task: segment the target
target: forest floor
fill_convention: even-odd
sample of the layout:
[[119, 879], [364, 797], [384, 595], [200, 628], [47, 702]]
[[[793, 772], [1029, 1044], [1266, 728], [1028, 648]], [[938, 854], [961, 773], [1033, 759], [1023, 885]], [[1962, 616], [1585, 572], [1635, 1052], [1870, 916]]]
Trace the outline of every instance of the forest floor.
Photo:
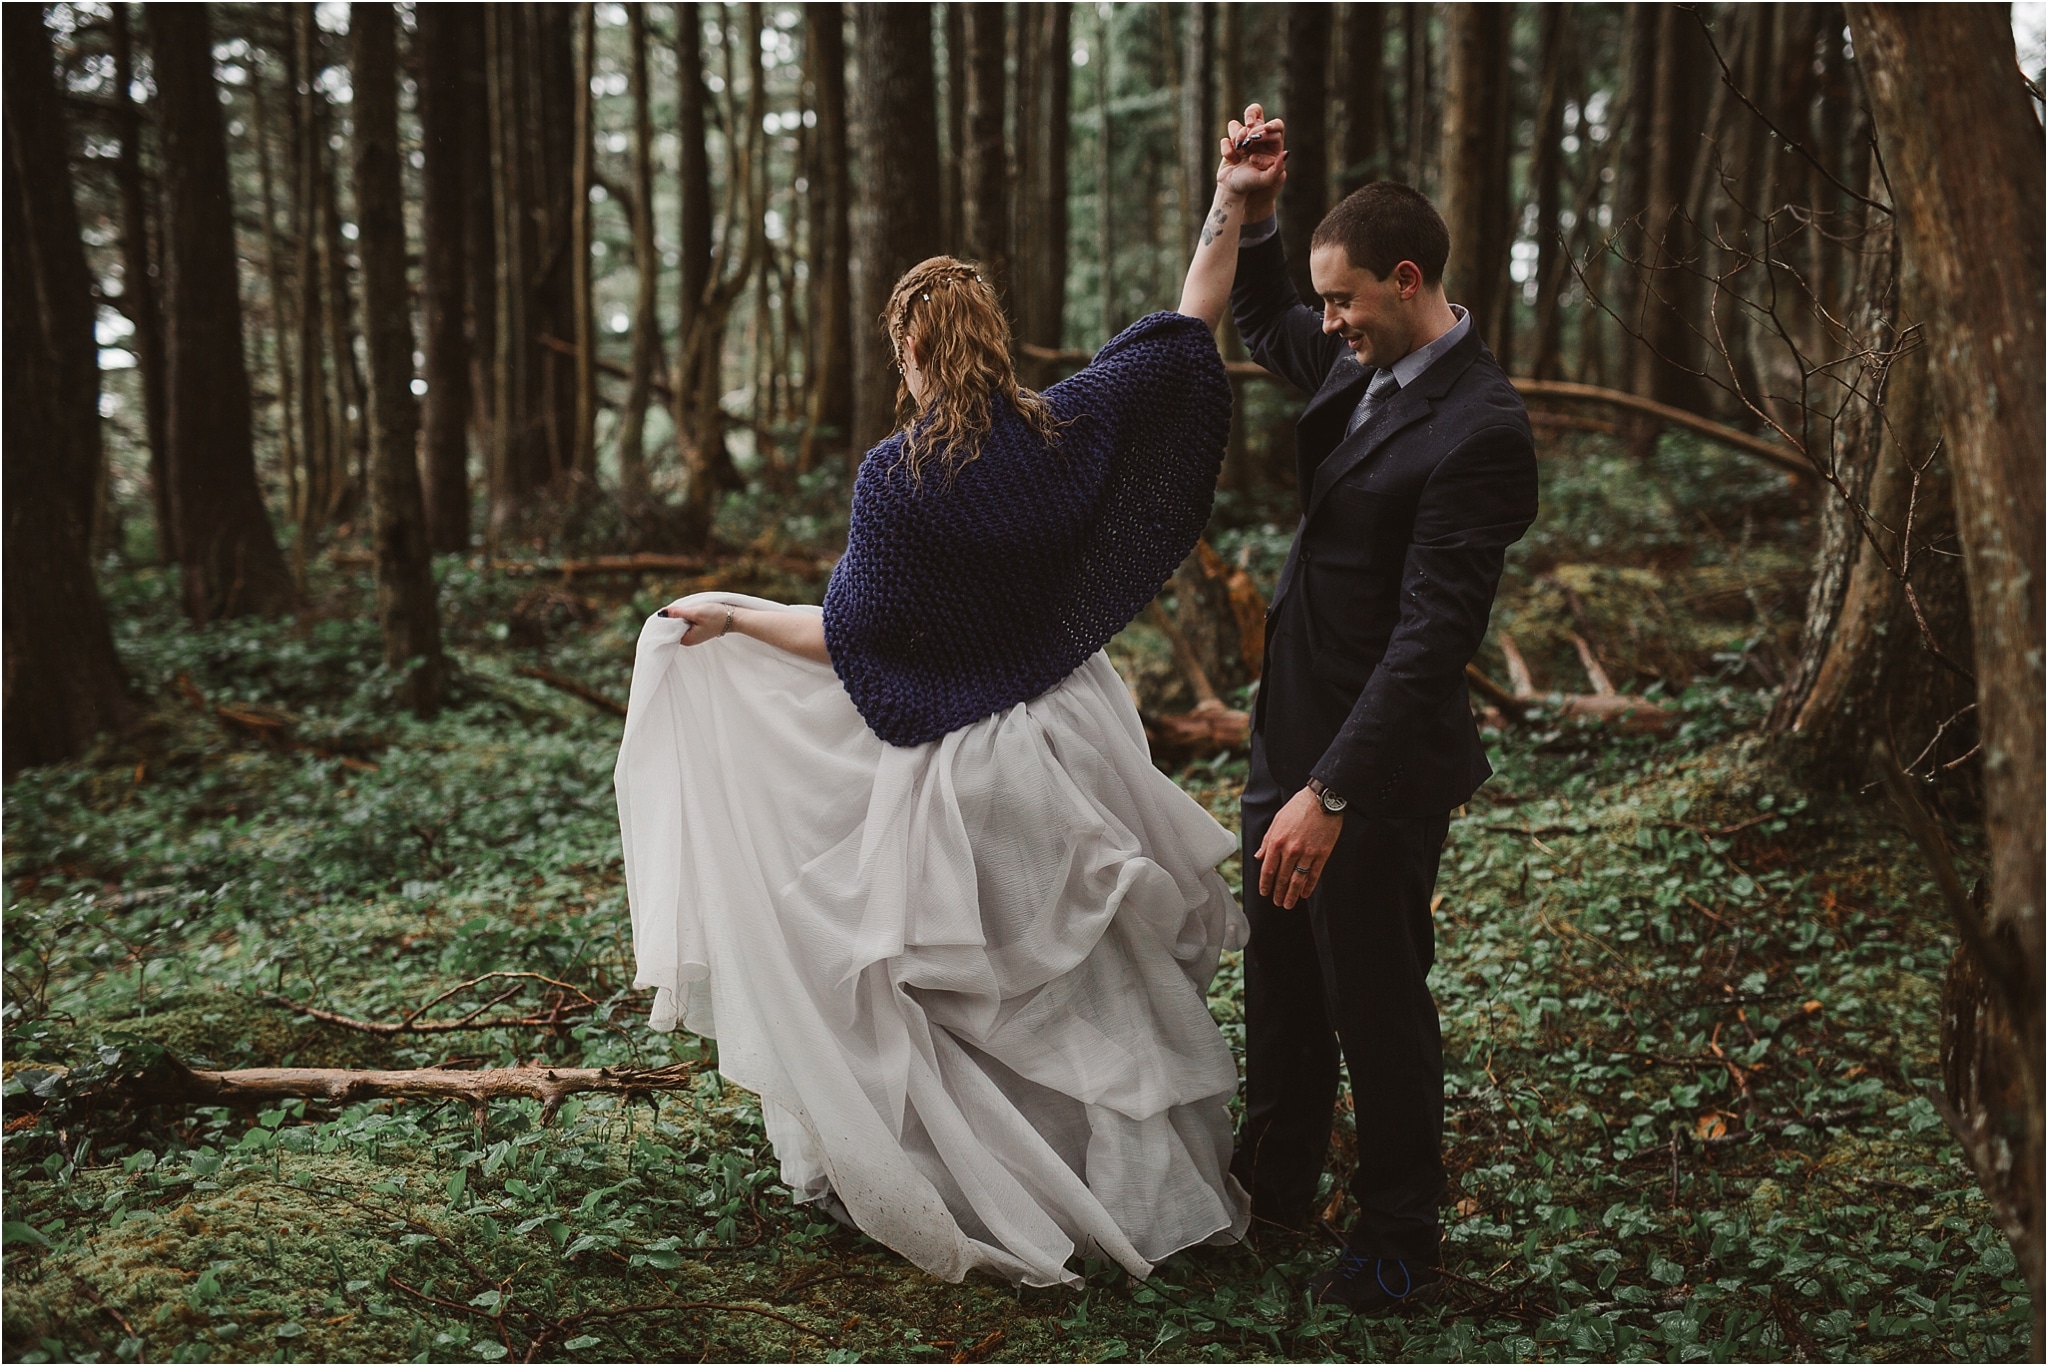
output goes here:
[[[1545, 461], [1545, 522], [1517, 552], [1495, 621], [1517, 634], [1540, 687], [1579, 691], [1567, 624], [1598, 632], [1618, 685], [1664, 697], [1685, 719], [1662, 740], [1544, 722], [1490, 737], [1498, 775], [1453, 823], [1439, 887], [1436, 992], [1446, 1031], [1449, 1297], [1429, 1310], [1386, 1321], [1310, 1309], [1298, 1288], [1336, 1249], [1328, 1236], [1272, 1237], [1177, 1255], [1144, 1284], [1094, 1263], [1077, 1289], [1021, 1290], [981, 1278], [948, 1286], [786, 1198], [752, 1097], [720, 1080], [711, 1046], [646, 1030], [647, 994], [635, 992], [611, 778], [617, 718], [518, 672], [537, 665], [623, 701], [639, 622], [687, 583], [576, 584], [442, 565], [459, 705], [427, 724], [392, 707], [362, 571], [319, 566], [301, 619], [185, 627], [167, 579], [129, 570], [112, 582], [119, 646], [152, 711], [144, 732], [6, 789], [4, 1353], [8, 1360], [471, 1360], [2006, 1359], [2024, 1354], [2028, 1307], [2015, 1264], [1935, 1106], [1940, 982], [1955, 945], [1923, 862], [1875, 796], [1806, 791], [1759, 727], [1802, 595], [1797, 519], [1771, 482], [1672, 440], [1640, 469], [1593, 441]], [[165, 1054], [226, 1067], [695, 1063], [695, 1084], [652, 1103], [572, 1099], [545, 1128], [535, 1102], [499, 1102], [480, 1129], [465, 1106], [402, 1102], [109, 1112], [90, 1105], [95, 1086]], [[723, 513], [719, 585], [815, 601], [837, 495], [821, 483], [813, 500], [738, 499]], [[491, 978], [431, 1011], [522, 1016], [564, 1007], [562, 1022], [388, 1038], [313, 1019], [303, 1007], [386, 1022], [463, 983], [510, 969], [571, 983], [596, 1009], [543, 982]], [[1148, 701], [1169, 706], [1175, 685], [1160, 642], [1135, 626], [1112, 651]], [[1232, 826], [1244, 762], [1226, 755], [1175, 777]], [[1261, 578], [1276, 569], [1285, 534], [1247, 519], [1216, 542]], [[1235, 955], [1211, 991], [1216, 1019], [1242, 1042]], [[1341, 1116], [1327, 1213], [1342, 1227], [1350, 1118]]]

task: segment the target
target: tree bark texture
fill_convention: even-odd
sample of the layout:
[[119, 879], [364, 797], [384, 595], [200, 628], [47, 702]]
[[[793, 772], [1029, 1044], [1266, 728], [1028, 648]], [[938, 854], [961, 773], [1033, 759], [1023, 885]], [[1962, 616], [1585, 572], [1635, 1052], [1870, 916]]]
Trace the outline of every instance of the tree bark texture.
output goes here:
[[1474, 330], [1498, 353], [1506, 351], [1508, 260], [1514, 227], [1509, 196], [1508, 64], [1511, 11], [1500, 5], [1463, 3], [1449, 6], [1444, 133], [1446, 147], [1442, 207], [1451, 242], [1445, 282], [1449, 297], [1469, 309]]
[[956, 256], [966, 254], [965, 241], [964, 173], [967, 69], [966, 11], [974, 6], [950, 0], [943, 7], [945, 141], [940, 159], [941, 194], [942, 250]]
[[939, 252], [939, 194], [930, 16], [924, 6], [862, 3], [855, 10], [857, 80], [853, 91], [851, 125], [859, 129], [852, 225], [855, 320], [853, 347], [855, 447], [866, 449], [894, 429], [898, 380], [880, 318], [895, 281], [911, 266]]
[[1310, 277], [1309, 245], [1314, 231], [1329, 206], [1329, 136], [1328, 97], [1332, 36], [1332, 6], [1324, 3], [1290, 3], [1285, 6], [1284, 62], [1280, 106], [1276, 114], [1285, 122], [1286, 176], [1279, 207], [1280, 229], [1292, 280], [1302, 301], [1319, 308], [1320, 302]]
[[2002, 1136], [2024, 1181], [2025, 1225], [2015, 1243], [2035, 1308], [2035, 1351], [2043, 1344], [2043, 1153], [2043, 650], [2044, 566], [2043, 133], [2017, 71], [2008, 12], [1995, 4], [1940, 8], [1856, 3], [1849, 16], [1886, 170], [1894, 190], [1905, 247], [1933, 299], [1931, 367], [1940, 391], [1971, 610], [1991, 871], [1986, 930], [2002, 961], [1981, 965], [2000, 988], [2020, 1036], [2027, 1088], [2023, 1131]]
[[1823, 492], [1820, 542], [1798, 660], [1774, 707], [1772, 727], [1804, 737], [1802, 762], [1820, 781], [1847, 786], [1866, 781], [1870, 754], [1880, 740], [1917, 772], [1928, 773], [1968, 753], [1977, 729], [1959, 716], [1969, 701], [1970, 622], [1956, 535], [1948, 461], [1941, 455], [1940, 420], [1924, 339], [1932, 303], [1888, 224], [1879, 224], [1865, 239], [1857, 306], [1848, 318], [1853, 331], [1873, 352], [1856, 380], [1857, 392], [1837, 419], [1829, 453], [1839, 488]]
[[1121, 313], [1117, 301], [1119, 288], [1115, 270], [1115, 249], [1120, 227], [1115, 206], [1114, 123], [1110, 113], [1114, 46], [1113, 7], [1105, 5], [1097, 10], [1096, 49], [1092, 63], [1096, 114], [1096, 164], [1095, 215], [1097, 234], [1099, 329], [1103, 342], [1116, 334]]
[[296, 331], [298, 449], [302, 463], [290, 516], [297, 526], [295, 555], [301, 567], [312, 536], [326, 522], [338, 441], [327, 378], [326, 333], [322, 279], [323, 201], [318, 189], [326, 161], [324, 99], [313, 79], [319, 56], [312, 4], [293, 5], [293, 44], [286, 68], [296, 93], [291, 107], [293, 154], [292, 221], [295, 241], [293, 318]]
[[151, 201], [142, 167], [143, 117], [132, 96], [134, 64], [129, 4], [112, 5], [111, 42], [115, 66], [115, 118], [121, 146], [115, 169], [121, 202], [123, 289], [120, 305], [135, 330], [131, 343], [142, 382], [145, 432], [148, 448], [151, 494], [159, 564], [175, 563], [168, 475], [164, 465], [166, 449], [163, 343]]
[[809, 131], [812, 166], [810, 198], [812, 255], [809, 281], [811, 352], [806, 369], [809, 392], [805, 433], [799, 457], [800, 468], [810, 469], [819, 447], [844, 443], [852, 423], [850, 236], [850, 182], [848, 174], [845, 16], [842, 4], [833, 2], [806, 4], [805, 55], [817, 116], [817, 126]]
[[1562, 148], [1566, 74], [1565, 39], [1571, 11], [1561, 4], [1543, 7], [1539, 13], [1542, 80], [1534, 125], [1530, 172], [1537, 203], [1537, 282], [1536, 322], [1529, 373], [1540, 379], [1561, 379], [1560, 350], [1561, 317], [1559, 305], [1565, 289], [1564, 266], [1567, 259], [1562, 233], [1564, 155]]
[[446, 668], [441, 649], [437, 598], [415, 449], [419, 416], [411, 389], [413, 344], [397, 112], [396, 16], [393, 5], [375, 0], [350, 6], [354, 120], [353, 165], [368, 363], [369, 492], [373, 527], [378, 616], [386, 666], [402, 675], [406, 701], [419, 716], [430, 716], [440, 708], [446, 689]]
[[594, 100], [591, 86], [595, 71], [596, 30], [594, 4], [586, 0], [576, 7], [577, 32], [569, 220], [569, 269], [573, 319], [573, 438], [570, 463], [581, 495], [595, 480], [596, 338], [591, 257], [592, 225], [590, 197], [592, 165]]
[[73, 515], [91, 538], [98, 517], [104, 460], [98, 405], [100, 382], [93, 293], [71, 189], [70, 140], [53, 50], [39, 5], [5, 8], [5, 114], [9, 157], [17, 163], [21, 193], [31, 196], [38, 211], [24, 216], [32, 289], [19, 300], [38, 313], [34, 327], [52, 350], [57, 406], [67, 419], [41, 439], [65, 443], [50, 452], [50, 466]]
[[1641, 338], [1635, 354], [1635, 391], [1664, 403], [1691, 408], [1702, 404], [1698, 378], [1700, 345], [1691, 321], [1701, 313], [1695, 256], [1699, 231], [1686, 215], [1686, 196], [1702, 140], [1701, 65], [1707, 61], [1695, 14], [1677, 4], [1656, 6], [1657, 33], [1654, 84], [1648, 112], [1648, 175], [1644, 207]]
[[[51, 49], [39, 6], [5, 9], [6, 141], [0, 245], [5, 245], [0, 322], [4, 329], [4, 436], [0, 436], [0, 502], [5, 510], [3, 600], [4, 642], [4, 733], [0, 738], [7, 778], [22, 768], [74, 757], [99, 731], [123, 724], [133, 712], [92, 570], [88, 538], [90, 506], [79, 497], [98, 447], [97, 385], [89, 396], [66, 377], [80, 347], [93, 344], [91, 301], [60, 298], [67, 286], [84, 287], [82, 251], [64, 149], [68, 146]], [[76, 275], [43, 258], [55, 246], [66, 246], [81, 257]], [[53, 243], [39, 221], [74, 225], [67, 243]], [[18, 117], [23, 100], [43, 104], [36, 123]], [[30, 147], [30, 133], [55, 140]]]
[[1344, 135], [1336, 176], [1335, 194], [1340, 197], [1385, 175], [1387, 167], [1384, 109], [1386, 94], [1384, 75], [1385, 13], [1382, 5], [1353, 0], [1343, 10], [1342, 61], [1338, 83], [1344, 110]]
[[458, 96], [456, 135], [463, 207], [463, 312], [469, 369], [470, 421], [480, 457], [494, 449], [495, 387], [497, 322], [496, 305], [497, 243], [493, 205], [490, 79], [486, 63], [485, 19], [482, 5], [457, 5], [453, 7], [456, 70], [454, 88]]
[[1021, 54], [1017, 95], [1018, 186], [1015, 258], [1030, 268], [1019, 273], [1017, 288], [1020, 342], [1057, 349], [1063, 343], [1068, 231], [1068, 154], [1071, 120], [1071, 7], [1067, 2], [1017, 7]]
[[648, 76], [647, 36], [644, 8], [634, 5], [628, 8], [631, 85], [634, 117], [633, 154], [634, 195], [631, 210], [636, 285], [628, 398], [619, 422], [620, 500], [630, 508], [644, 504], [650, 496], [644, 447], [644, 423], [660, 341], [656, 294], [661, 266], [653, 219], [653, 132]]
[[573, 339], [571, 219], [575, 66], [567, 12], [558, 7], [520, 3], [486, 7], [487, 68], [490, 74], [491, 158], [496, 248], [494, 418], [490, 528], [495, 540], [515, 533], [535, 509], [535, 496], [569, 470], [575, 441], [575, 375], [574, 364], [542, 339]]
[[1011, 176], [1004, 133], [1007, 88], [1005, 67], [1006, 25], [1001, 6], [962, 5], [965, 54], [965, 133], [961, 171], [963, 179], [964, 253], [981, 264], [989, 282], [1008, 309], [1014, 312], [1008, 244]]
[[1191, 253], [1200, 223], [1213, 196], [1214, 174], [1224, 122], [1219, 120], [1215, 65], [1217, 16], [1214, 5], [1195, 3], [1182, 6], [1180, 111], [1181, 198], [1185, 206], [1181, 246]]
[[226, 145], [214, 79], [209, 14], [206, 5], [151, 4], [148, 15], [160, 110], [163, 159], [169, 461], [185, 609], [194, 622], [287, 609], [292, 599], [291, 582], [256, 481], [251, 423], [251, 392], [242, 349], [242, 323]]
[[465, 97], [461, 26], [468, 21], [459, 5], [428, 2], [417, 7], [418, 107], [424, 163], [421, 173], [422, 276], [421, 285], [426, 392], [422, 406], [422, 489], [430, 547], [439, 552], [461, 553], [469, 548], [468, 432], [472, 405], [469, 346], [465, 318], [468, 275], [465, 254], [468, 237], [463, 104]]

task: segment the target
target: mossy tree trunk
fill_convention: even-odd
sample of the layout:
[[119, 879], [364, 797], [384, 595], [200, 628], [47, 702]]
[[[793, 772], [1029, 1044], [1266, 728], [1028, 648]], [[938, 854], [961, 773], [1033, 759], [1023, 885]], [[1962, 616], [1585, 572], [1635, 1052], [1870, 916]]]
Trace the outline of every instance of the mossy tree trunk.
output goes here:
[[[2006, 1229], [2024, 1270], [2035, 1313], [2034, 1352], [2044, 1348], [2043, 1034], [2044, 748], [2044, 424], [2044, 182], [2042, 126], [2018, 70], [2009, 13], [1995, 4], [1942, 7], [1857, 3], [1847, 7], [1886, 172], [1896, 193], [1906, 256], [1924, 276], [1931, 302], [1931, 360], [1955, 482], [1956, 517], [1970, 602], [1991, 876], [1982, 936], [1991, 958], [1981, 964], [2014, 1024], [2024, 1087], [2021, 1103], [1984, 1145], [2008, 1150], [2015, 1187]], [[1988, 1189], [1998, 1178], [1973, 1151]]]

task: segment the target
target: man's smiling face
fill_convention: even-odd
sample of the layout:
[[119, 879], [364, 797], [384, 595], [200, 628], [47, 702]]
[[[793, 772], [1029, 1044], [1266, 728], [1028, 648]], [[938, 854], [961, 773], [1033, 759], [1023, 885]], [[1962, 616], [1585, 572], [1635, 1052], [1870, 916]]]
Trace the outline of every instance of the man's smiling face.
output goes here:
[[1352, 264], [1344, 247], [1335, 243], [1313, 248], [1310, 258], [1311, 280], [1323, 304], [1323, 331], [1341, 337], [1361, 363], [1369, 368], [1387, 368], [1414, 349], [1415, 322], [1410, 306], [1421, 289], [1421, 271], [1411, 262], [1401, 261], [1384, 280], [1374, 276], [1369, 270]]

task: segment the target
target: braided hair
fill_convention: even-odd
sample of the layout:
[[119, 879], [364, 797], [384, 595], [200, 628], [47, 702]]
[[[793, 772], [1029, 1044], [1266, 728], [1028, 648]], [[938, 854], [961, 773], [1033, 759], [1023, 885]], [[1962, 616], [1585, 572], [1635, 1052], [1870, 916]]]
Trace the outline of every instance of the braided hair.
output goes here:
[[1059, 422], [1041, 395], [1018, 384], [1010, 351], [1010, 324], [978, 264], [944, 255], [923, 260], [900, 277], [881, 317], [900, 371], [905, 339], [916, 338], [927, 380], [921, 401], [912, 399], [907, 383], [900, 383], [896, 400], [898, 427], [906, 432], [901, 456], [914, 482], [935, 462], [948, 476], [976, 457], [992, 422], [991, 402], [997, 398], [1011, 404], [1032, 430], [1049, 443], [1058, 440]]

